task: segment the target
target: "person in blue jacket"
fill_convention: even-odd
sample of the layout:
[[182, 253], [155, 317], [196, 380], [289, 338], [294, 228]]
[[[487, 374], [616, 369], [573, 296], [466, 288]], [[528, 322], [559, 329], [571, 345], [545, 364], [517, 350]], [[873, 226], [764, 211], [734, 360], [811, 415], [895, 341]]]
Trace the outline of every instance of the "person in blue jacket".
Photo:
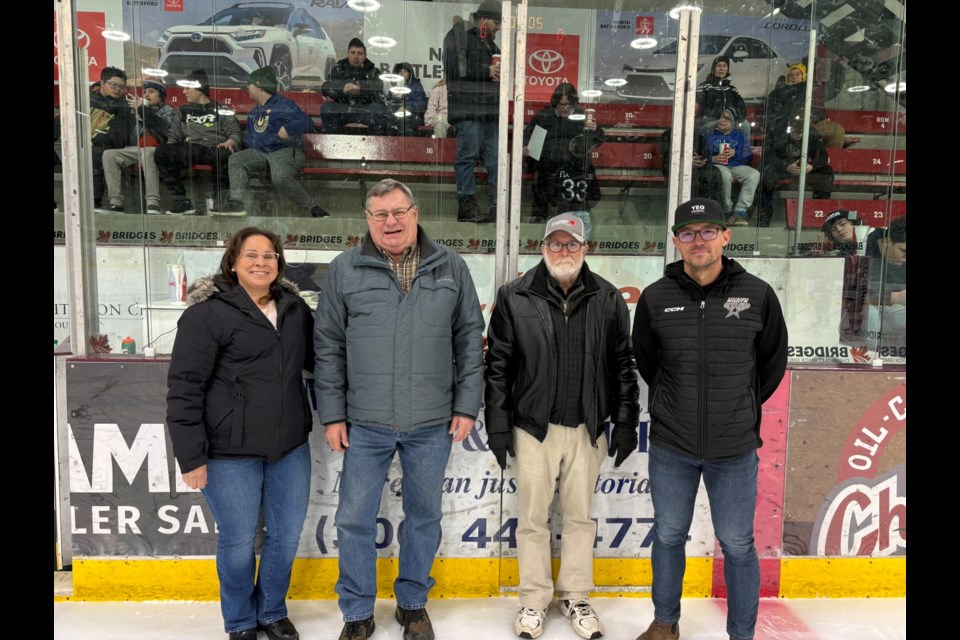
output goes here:
[[[747, 213], [753, 202], [760, 179], [759, 171], [750, 166], [753, 156], [749, 138], [739, 126], [739, 115], [734, 108], [723, 108], [714, 128], [704, 127], [699, 153], [708, 158], [710, 163], [721, 172], [721, 195], [728, 226], [748, 226]], [[736, 204], [732, 198], [732, 187], [734, 179], [740, 183], [741, 188]]]
[[[403, 77], [402, 87], [410, 89], [409, 93], [399, 95], [392, 92], [388, 98], [390, 108], [393, 113], [395, 131], [400, 135], [419, 135], [419, 127], [423, 125], [425, 112], [427, 108], [428, 98], [421, 80], [417, 77], [413, 67], [408, 61], [395, 64], [392, 72]], [[403, 114], [404, 110], [408, 115]]]
[[262, 67], [249, 75], [247, 91], [257, 105], [248, 115], [243, 150], [231, 155], [229, 162], [230, 196], [224, 206], [211, 211], [212, 215], [229, 216], [246, 216], [243, 198], [251, 171], [269, 171], [272, 184], [285, 196], [295, 202], [305, 215], [317, 218], [325, 217], [330, 214], [316, 204], [297, 178], [305, 162], [305, 155], [302, 134], [314, 131], [312, 120], [298, 105], [278, 92], [278, 83], [273, 67]]

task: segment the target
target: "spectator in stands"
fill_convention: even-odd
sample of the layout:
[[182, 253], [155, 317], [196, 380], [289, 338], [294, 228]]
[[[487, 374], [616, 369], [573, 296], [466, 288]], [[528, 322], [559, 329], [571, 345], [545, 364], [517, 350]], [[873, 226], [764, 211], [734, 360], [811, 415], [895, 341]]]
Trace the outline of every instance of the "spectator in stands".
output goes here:
[[[825, 238], [825, 251], [831, 252], [838, 255], [864, 255], [866, 232], [858, 233], [861, 228], [859, 219], [850, 217], [850, 211], [839, 209], [826, 214], [822, 228]], [[864, 236], [858, 239], [858, 235]]]
[[719, 118], [724, 109], [731, 108], [746, 119], [746, 105], [737, 88], [732, 84], [729, 73], [730, 67], [730, 58], [725, 55], [719, 55], [713, 60], [711, 71], [704, 82], [697, 87], [696, 92], [697, 122], [702, 126]]
[[431, 91], [428, 101], [426, 111], [424, 117], [424, 124], [434, 128], [434, 137], [443, 138], [447, 137], [449, 126], [446, 79], [445, 77], [438, 81]]
[[785, 125], [782, 131], [774, 131], [766, 137], [764, 145], [758, 221], [758, 226], [767, 227], [772, 216], [774, 190], [782, 186], [798, 190], [800, 176], [805, 174], [805, 188], [811, 190], [814, 199], [830, 199], [833, 188], [835, 174], [829, 164], [829, 158], [822, 138], [815, 128], [811, 127], [808, 134], [808, 144], [806, 161], [801, 164], [801, 156], [803, 137], [803, 110], [797, 112]]
[[[721, 173], [721, 202], [727, 217], [727, 226], [748, 226], [748, 211], [753, 203], [760, 177], [759, 171], [750, 166], [753, 156], [749, 138], [738, 126], [740, 119], [739, 114], [733, 109], [727, 106], [721, 113], [713, 128], [705, 127], [698, 144], [701, 154], [707, 157], [709, 161]], [[740, 190], [736, 204], [732, 198], [733, 180], [740, 183]]]
[[136, 114], [138, 140], [137, 144], [119, 149], [108, 149], [103, 152], [103, 163], [107, 194], [109, 205], [103, 212], [124, 212], [121, 169], [134, 164], [139, 164], [144, 177], [145, 189], [146, 214], [161, 214], [158, 170], [155, 161], [155, 153], [158, 147], [166, 142], [171, 126], [177, 118], [177, 110], [165, 103], [166, 89], [161, 82], [147, 79], [142, 83], [142, 97], [127, 95], [126, 99]]
[[354, 38], [349, 41], [347, 57], [338, 61], [321, 89], [324, 96], [334, 101], [323, 104], [321, 111], [321, 116], [324, 133], [342, 133], [346, 124], [362, 124], [368, 126], [368, 133], [375, 135], [382, 135], [386, 133], [390, 115], [388, 111], [379, 69], [366, 56], [366, 47], [360, 39]]
[[187, 215], [194, 214], [197, 210], [191, 202], [181, 176], [182, 172], [195, 164], [210, 165], [213, 169], [213, 185], [216, 190], [214, 202], [219, 203], [226, 199], [229, 186], [228, 162], [230, 155], [239, 150], [241, 142], [240, 126], [237, 118], [209, 97], [210, 89], [206, 72], [201, 69], [190, 72], [183, 85], [183, 95], [187, 103], [180, 107], [170, 129], [166, 145], [161, 145], [154, 155], [161, 179], [173, 198], [173, 205], [168, 214]]
[[330, 214], [316, 204], [298, 180], [298, 175], [306, 161], [302, 134], [314, 131], [312, 120], [295, 102], [279, 94], [276, 74], [272, 67], [261, 67], [249, 75], [247, 90], [256, 105], [248, 115], [243, 150], [231, 155], [229, 162], [230, 197], [225, 206], [212, 212], [217, 215], [230, 216], [246, 215], [243, 199], [251, 171], [269, 171], [271, 182], [281, 194], [294, 201], [305, 215], [317, 218], [325, 217]]
[[125, 97], [127, 75], [119, 68], [108, 66], [101, 71], [100, 81], [92, 87], [90, 101], [90, 129], [92, 137], [92, 163], [94, 206], [99, 209], [102, 205], [106, 185], [103, 164], [103, 153], [109, 149], [120, 149], [135, 144], [136, 123], [132, 110]]
[[868, 344], [879, 345], [880, 349], [887, 348], [887, 353], [898, 355], [894, 350], [906, 347], [906, 216], [893, 219], [888, 229], [877, 229], [871, 235], [867, 244], [876, 246], [880, 256], [870, 259], [869, 282], [866, 292], [864, 314]]
[[401, 95], [391, 92], [389, 99], [389, 108], [394, 114], [394, 129], [400, 135], [419, 135], [419, 128], [423, 123], [428, 100], [421, 80], [417, 77], [411, 64], [407, 62], [396, 63], [392, 72], [399, 75], [403, 78], [403, 83], [398, 87], [411, 90]]
[[[458, 205], [458, 221], [485, 223], [494, 221], [496, 217], [498, 150], [498, 125], [500, 94], [500, 49], [495, 40], [502, 18], [501, 3], [497, 0], [483, 0], [473, 15], [473, 25], [469, 28], [462, 22], [455, 23], [444, 39], [443, 52], [444, 74], [448, 82], [449, 122], [457, 128], [457, 151], [454, 163]], [[479, 157], [487, 170], [488, 204], [486, 211], [482, 211], [476, 200], [477, 189], [474, 170]]]
[[579, 100], [577, 88], [569, 83], [560, 83], [552, 94], [549, 105], [539, 110], [524, 128], [523, 136], [523, 156], [529, 156], [528, 144], [533, 133], [538, 127], [546, 132], [539, 158], [534, 161], [533, 210], [530, 222], [544, 222], [547, 216], [570, 211], [590, 211], [592, 202], [596, 202], [600, 196], [599, 186], [589, 152], [604, 142], [604, 133], [593, 117], [586, 119], [584, 109], [578, 107]]
[[795, 113], [804, 107], [805, 101], [807, 70], [806, 65], [802, 63], [795, 63], [788, 68], [783, 85], [778, 85], [770, 94], [767, 99], [765, 123], [764, 129], [767, 136], [782, 131], [789, 123]]

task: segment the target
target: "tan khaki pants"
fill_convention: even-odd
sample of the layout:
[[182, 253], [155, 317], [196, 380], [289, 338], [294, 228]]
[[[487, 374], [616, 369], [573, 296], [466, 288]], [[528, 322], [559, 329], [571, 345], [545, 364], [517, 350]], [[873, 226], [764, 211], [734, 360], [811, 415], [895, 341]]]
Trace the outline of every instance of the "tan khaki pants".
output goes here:
[[[590, 516], [595, 483], [606, 451], [606, 437], [600, 437], [596, 447], [592, 447], [585, 423], [573, 428], [550, 424], [543, 444], [521, 428], [514, 428], [519, 507], [517, 537], [518, 560], [520, 576], [519, 597], [521, 607], [544, 609], [551, 603], [555, 587], [560, 599], [576, 599], [587, 597], [594, 588], [593, 569], [593, 549], [597, 526]], [[551, 567], [551, 533], [547, 523], [551, 504], [558, 489], [559, 493], [559, 514], [562, 523], [560, 571], [554, 588]]]

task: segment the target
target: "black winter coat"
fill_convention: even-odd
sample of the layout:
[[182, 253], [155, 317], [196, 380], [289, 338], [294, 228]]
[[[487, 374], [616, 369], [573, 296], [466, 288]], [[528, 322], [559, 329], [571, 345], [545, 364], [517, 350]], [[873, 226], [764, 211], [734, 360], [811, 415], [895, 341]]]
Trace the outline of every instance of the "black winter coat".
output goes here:
[[313, 314], [290, 281], [282, 280], [283, 291], [275, 301], [277, 308], [277, 330], [241, 286], [232, 287], [219, 278], [207, 277], [196, 281], [188, 295], [189, 306], [180, 317], [168, 375], [167, 425], [181, 472], [186, 473], [206, 464], [208, 459], [243, 457], [263, 459], [273, 463], [305, 442], [312, 427], [312, 415], [303, 378], [303, 370], [313, 371]]
[[[379, 69], [368, 59], [359, 67], [352, 67], [346, 57], [337, 62], [331, 71], [329, 79], [320, 87], [323, 95], [337, 102], [353, 105], [386, 104], [386, 99]], [[361, 86], [360, 94], [344, 94], [344, 86], [349, 83]]]
[[[488, 329], [485, 377], [485, 419], [488, 434], [508, 432], [515, 426], [522, 428], [542, 442], [545, 438], [556, 387], [556, 343], [549, 304], [557, 304], [547, 291], [546, 268], [542, 262], [522, 277], [500, 288]], [[629, 333], [629, 313], [621, 293], [609, 282], [593, 274], [584, 262], [581, 276], [584, 290], [575, 304], [587, 304], [585, 347], [582, 388], [582, 407], [591, 442], [596, 443], [607, 416], [618, 427], [636, 429], [639, 417], [639, 391]]]
[[[469, 29], [454, 26], [444, 38], [442, 55], [445, 75], [447, 79], [448, 107], [448, 121], [453, 123], [463, 120], [497, 119], [499, 112], [500, 90], [500, 82], [490, 78], [490, 67], [493, 63], [492, 55], [500, 53], [500, 48], [493, 40], [481, 38], [479, 29], [475, 26]], [[464, 73], [461, 74], [459, 63], [461, 53], [464, 58]]]
[[650, 439], [698, 459], [713, 460], [737, 457], [760, 447], [761, 405], [773, 394], [785, 373], [787, 358], [787, 331], [779, 301], [769, 284], [745, 271], [736, 261], [723, 257], [723, 271], [707, 292], [684, 272], [682, 260], [667, 265], [664, 277], [644, 289], [637, 306], [633, 328], [633, 345], [639, 372], [649, 386]]

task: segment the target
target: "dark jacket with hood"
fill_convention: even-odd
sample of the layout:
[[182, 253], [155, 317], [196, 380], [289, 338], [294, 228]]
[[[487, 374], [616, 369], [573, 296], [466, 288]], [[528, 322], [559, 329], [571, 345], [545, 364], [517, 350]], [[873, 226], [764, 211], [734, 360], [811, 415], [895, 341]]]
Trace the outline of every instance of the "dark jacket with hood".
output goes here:
[[424, 118], [424, 114], [427, 108], [428, 98], [422, 83], [420, 79], [415, 75], [415, 71], [409, 63], [404, 62], [396, 65], [394, 73], [398, 73], [396, 67], [401, 67], [410, 73], [410, 81], [404, 85], [412, 90], [404, 96], [387, 98], [390, 104], [397, 107], [403, 106], [409, 111], [413, 113], [422, 124]]
[[[490, 68], [493, 63], [493, 54], [500, 54], [500, 48], [493, 39], [481, 37], [479, 28], [475, 25], [468, 29], [461, 25], [450, 30], [444, 38], [442, 56], [445, 76], [447, 80], [448, 106], [448, 121], [453, 124], [462, 120], [496, 120], [499, 113], [500, 91], [500, 81], [490, 78]], [[460, 61], [463, 57], [462, 74]]]
[[[324, 96], [332, 99], [336, 102], [351, 105], [385, 104], [386, 99], [383, 90], [383, 82], [380, 78], [380, 71], [369, 59], [365, 59], [363, 64], [358, 67], [351, 66], [348, 58], [343, 58], [337, 62], [331, 71], [329, 79], [322, 86], [321, 90]], [[360, 94], [345, 94], [344, 89], [346, 84], [358, 84], [361, 88]]]
[[732, 83], [729, 73], [722, 79], [715, 77], [714, 72], [719, 62], [726, 62], [729, 70], [731, 66], [729, 56], [717, 56], [712, 63], [711, 72], [703, 83], [696, 88], [696, 102], [698, 109], [697, 114], [699, 119], [703, 121], [718, 119], [723, 110], [729, 108], [733, 108], [738, 119], [743, 119], [747, 116], [745, 103], [738, 90]]
[[769, 284], [745, 271], [736, 261], [723, 257], [723, 270], [715, 282], [704, 289], [685, 273], [682, 260], [668, 264], [663, 278], [644, 289], [637, 306], [633, 329], [633, 346], [640, 374], [649, 386], [650, 438], [658, 443], [699, 459], [710, 460], [733, 458], [760, 447], [761, 406], [776, 390], [785, 372], [787, 360], [787, 330], [778, 298]]
[[[542, 442], [545, 438], [556, 389], [557, 349], [550, 305], [558, 304], [548, 290], [547, 270], [543, 261], [520, 278], [500, 288], [488, 329], [485, 377], [485, 413], [487, 434], [508, 432], [515, 426], [523, 429]], [[581, 404], [591, 442], [595, 443], [602, 432], [604, 421], [608, 416], [616, 428], [636, 429], [639, 417], [638, 387], [629, 331], [629, 314], [621, 292], [606, 280], [592, 273], [584, 262], [581, 273], [582, 292], [570, 292], [570, 305], [586, 305], [586, 319]]]
[[276, 329], [241, 286], [234, 287], [216, 275], [197, 280], [187, 294], [188, 307], [180, 318], [168, 375], [167, 413], [166, 422], [181, 472], [186, 473], [206, 464], [209, 459], [254, 458], [275, 462], [306, 441], [312, 428], [312, 415], [302, 374], [304, 369], [312, 372], [314, 365], [312, 342], [313, 320], [311, 310], [299, 295], [296, 286], [287, 280], [281, 280], [282, 293], [276, 298], [277, 324]]

